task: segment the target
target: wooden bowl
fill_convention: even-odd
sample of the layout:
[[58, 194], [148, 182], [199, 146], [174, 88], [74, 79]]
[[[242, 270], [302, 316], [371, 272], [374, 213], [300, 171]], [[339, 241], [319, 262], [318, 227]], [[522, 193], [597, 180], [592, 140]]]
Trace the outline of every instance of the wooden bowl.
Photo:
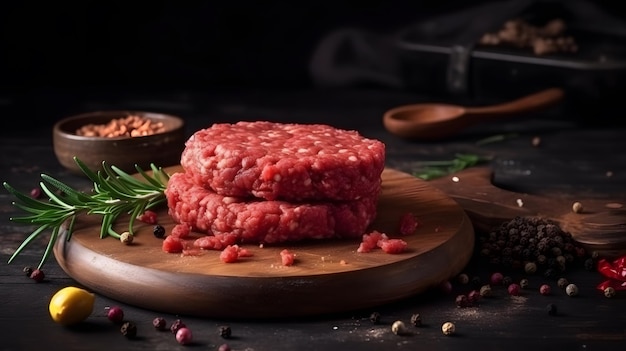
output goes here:
[[[139, 111], [97, 111], [68, 117], [57, 122], [53, 128], [53, 144], [56, 157], [63, 166], [74, 173], [82, 174], [73, 157], [77, 157], [94, 171], [100, 170], [104, 160], [108, 165], [114, 165], [129, 173], [136, 173], [136, 165], [145, 170], [149, 169], [151, 164], [161, 167], [176, 165], [180, 162], [180, 158], [186, 139], [184, 120], [176, 116], [158, 113]], [[138, 116], [154, 123], [163, 122], [163, 130], [150, 135], [140, 136], [119, 136], [115, 137], [99, 136], [86, 136], [77, 134], [80, 128], [87, 125], [105, 125], [115, 119], [125, 118], [132, 115]]]

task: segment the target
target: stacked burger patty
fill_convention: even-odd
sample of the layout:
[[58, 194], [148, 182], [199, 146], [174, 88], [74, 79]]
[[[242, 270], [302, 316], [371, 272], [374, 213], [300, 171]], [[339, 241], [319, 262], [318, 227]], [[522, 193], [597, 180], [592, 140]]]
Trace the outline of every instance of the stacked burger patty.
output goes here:
[[189, 225], [194, 231], [209, 234], [236, 234], [241, 243], [276, 243], [309, 239], [360, 237], [375, 218], [378, 198], [381, 190], [381, 176], [385, 162], [385, 145], [380, 141], [363, 137], [358, 132], [339, 129], [322, 124], [285, 124], [260, 121], [217, 124], [194, 133], [187, 142], [181, 157], [183, 172], [172, 174], [165, 192], [170, 215], [176, 222]]

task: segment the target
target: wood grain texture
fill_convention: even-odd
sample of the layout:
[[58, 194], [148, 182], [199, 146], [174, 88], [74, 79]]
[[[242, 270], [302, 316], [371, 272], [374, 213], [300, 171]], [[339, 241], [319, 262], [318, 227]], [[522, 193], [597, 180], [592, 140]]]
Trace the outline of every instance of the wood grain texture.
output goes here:
[[[59, 239], [53, 251], [58, 263], [67, 274], [92, 290], [114, 299], [143, 308], [175, 314], [231, 318], [276, 318], [326, 314], [372, 307], [420, 293], [459, 273], [470, 260], [474, 245], [474, 231], [471, 222], [461, 207], [443, 192], [423, 181], [400, 171], [387, 169], [383, 173], [383, 184], [376, 221], [370, 226], [393, 237], [398, 237], [397, 229], [400, 217], [407, 212], [415, 213], [420, 223], [415, 233], [402, 238], [408, 242], [408, 251], [395, 255], [378, 250], [368, 253], [356, 253], [360, 239], [312, 241], [261, 247], [246, 245], [254, 255], [231, 264], [221, 263], [218, 251], [205, 251], [196, 257], [164, 253], [161, 248], [162, 239], [154, 238], [151, 225], [139, 224], [133, 244], [126, 246], [111, 238], [99, 239], [99, 217], [81, 216], [70, 240]], [[286, 247], [297, 255], [295, 266], [281, 266], [279, 252]], [[169, 231], [174, 224], [164, 208], [159, 211], [159, 222]], [[123, 231], [128, 223], [120, 222], [118, 229]], [[167, 170], [173, 172], [181, 170], [176, 167]]]
[[[432, 185], [443, 191], [459, 203], [462, 208], [467, 212], [477, 230], [488, 231], [518, 216], [539, 217], [554, 221], [564, 230], [572, 234], [574, 239], [590, 250], [597, 251], [607, 256], [614, 256], [626, 254], [626, 194], [614, 194], [605, 198], [562, 197], [514, 192], [496, 187], [492, 182], [492, 170], [487, 167], [477, 167], [464, 170], [454, 175], [459, 181], [453, 181], [452, 176], [441, 178], [431, 181]], [[583, 212], [575, 213], [572, 208], [574, 202], [580, 202], [583, 206]]]

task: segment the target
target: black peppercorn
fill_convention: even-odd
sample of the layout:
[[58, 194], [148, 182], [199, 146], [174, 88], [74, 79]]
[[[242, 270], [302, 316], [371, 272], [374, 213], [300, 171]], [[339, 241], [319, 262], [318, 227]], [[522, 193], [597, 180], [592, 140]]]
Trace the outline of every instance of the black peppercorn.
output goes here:
[[170, 332], [171, 330], [172, 334], [176, 334], [179, 329], [187, 326], [181, 321], [183, 320], [180, 319], [176, 319], [172, 324], [170, 327]]
[[232, 334], [232, 330], [231, 330], [230, 326], [220, 326], [218, 329], [219, 335], [223, 338], [230, 338]]
[[514, 282], [510, 276], [504, 276], [502, 280], [502, 285], [507, 287]]
[[33, 268], [29, 266], [27, 266], [23, 268], [23, 271], [27, 277], [31, 277], [30, 276], [32, 273], [33, 272]]
[[137, 333], [137, 328], [135, 324], [131, 322], [124, 322], [121, 327], [120, 331], [124, 336], [128, 338], [132, 338], [136, 337]]
[[416, 313], [412, 315], [410, 319], [411, 324], [416, 327], [422, 326], [422, 320], [420, 314]]
[[166, 330], [166, 320], [162, 317], [157, 317], [153, 319], [153, 325], [155, 329], [160, 330]]
[[468, 297], [465, 295], [458, 295], [455, 301], [457, 306], [461, 308], [468, 307], [470, 304]]
[[372, 323], [377, 324], [380, 322], [381, 317], [380, 313], [376, 312], [372, 312], [369, 318]]
[[158, 238], [163, 238], [165, 235], [165, 228], [161, 225], [156, 225], [155, 227], [154, 225], [153, 232], [154, 236]]
[[594, 271], [595, 267], [595, 263], [593, 259], [591, 258], [589, 258], [585, 260], [584, 265], [586, 270], [590, 271]]
[[557, 308], [555, 304], [551, 303], [549, 304], [548, 304], [546, 309], [548, 314], [552, 316], [556, 315], [557, 313]]
[[473, 276], [470, 281], [473, 288], [478, 289], [481, 287], [482, 283], [481, 277], [479, 276]]

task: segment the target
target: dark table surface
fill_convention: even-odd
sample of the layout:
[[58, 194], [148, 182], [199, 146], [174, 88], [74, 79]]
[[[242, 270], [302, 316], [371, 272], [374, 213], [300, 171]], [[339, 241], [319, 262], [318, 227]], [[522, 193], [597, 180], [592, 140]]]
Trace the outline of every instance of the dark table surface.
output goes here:
[[[215, 350], [225, 342], [235, 350], [405, 350], [530, 349], [606, 350], [626, 347], [626, 291], [607, 299], [595, 286], [605, 279], [594, 269], [571, 269], [566, 277], [580, 288], [579, 296], [569, 297], [552, 282], [554, 292], [549, 296], [540, 295], [537, 288], [546, 281], [542, 275], [529, 275], [530, 287], [520, 298], [509, 297], [504, 288], [496, 287], [492, 298], [482, 300], [478, 306], [460, 309], [455, 302], [455, 296], [469, 288], [451, 276], [452, 292], [444, 293], [436, 288], [397, 302], [371, 309], [338, 314], [282, 320], [227, 320], [186, 316], [164, 315], [168, 322], [180, 317], [194, 332], [194, 344], [187, 346], [178, 345], [171, 333], [155, 331], [150, 322], [160, 313], [135, 307], [97, 295], [93, 314], [83, 323], [74, 327], [64, 327], [53, 322], [48, 313], [48, 300], [61, 287], [78, 284], [61, 269], [53, 258], [43, 267], [47, 278], [39, 284], [26, 277], [22, 270], [26, 266], [37, 266], [46, 242], [35, 243], [10, 264], [5, 263], [28, 233], [28, 228], [9, 221], [18, 211], [11, 203], [13, 198], [4, 190], [0, 195], [0, 294], [3, 298], [0, 309], [1, 350], [81, 350], [118, 349], [127, 350], [192, 349]], [[88, 186], [87, 180], [64, 170], [54, 157], [51, 139], [51, 127], [54, 120], [69, 114], [104, 109], [134, 109], [174, 113], [186, 118], [189, 133], [215, 122], [246, 120], [267, 120], [308, 123], [329, 123], [342, 128], [357, 129], [364, 135], [382, 140], [387, 144], [387, 166], [409, 172], [419, 171], [422, 161], [448, 159], [458, 153], [474, 153], [493, 157], [494, 181], [500, 187], [549, 196], [626, 197], [626, 129], [620, 115], [613, 116], [620, 123], [610, 124], [608, 111], [594, 116], [560, 106], [546, 111], [473, 128], [450, 140], [431, 142], [402, 140], [388, 133], [381, 124], [383, 111], [400, 104], [417, 102], [421, 99], [412, 93], [364, 89], [344, 91], [336, 90], [320, 91], [170, 92], [117, 93], [97, 91], [38, 91], [27, 94], [3, 96], [0, 106], [5, 123], [11, 119], [19, 126], [16, 131], [5, 126], [0, 129], [0, 179], [25, 192], [37, 186], [43, 172], [76, 187]], [[105, 316], [104, 308], [112, 305], [121, 305], [127, 318], [138, 325], [138, 338], [128, 341]], [[423, 327], [411, 329], [411, 335], [399, 336], [391, 332], [391, 324], [398, 319], [407, 323], [414, 312], [422, 315]], [[465, 271], [469, 276], [486, 280], [494, 269], [472, 259]], [[456, 323], [457, 333], [451, 337], [442, 335], [441, 326], [446, 320]], [[512, 135], [501, 142], [482, 144], [476, 142], [492, 135]], [[221, 325], [231, 326], [232, 338], [222, 340], [217, 331]], [[560, 312], [555, 316], [547, 315], [546, 305], [553, 302]], [[379, 324], [372, 323], [369, 317], [374, 312], [381, 313]], [[540, 147], [530, 145], [533, 137], [541, 137]], [[605, 174], [612, 171], [610, 182]]]

